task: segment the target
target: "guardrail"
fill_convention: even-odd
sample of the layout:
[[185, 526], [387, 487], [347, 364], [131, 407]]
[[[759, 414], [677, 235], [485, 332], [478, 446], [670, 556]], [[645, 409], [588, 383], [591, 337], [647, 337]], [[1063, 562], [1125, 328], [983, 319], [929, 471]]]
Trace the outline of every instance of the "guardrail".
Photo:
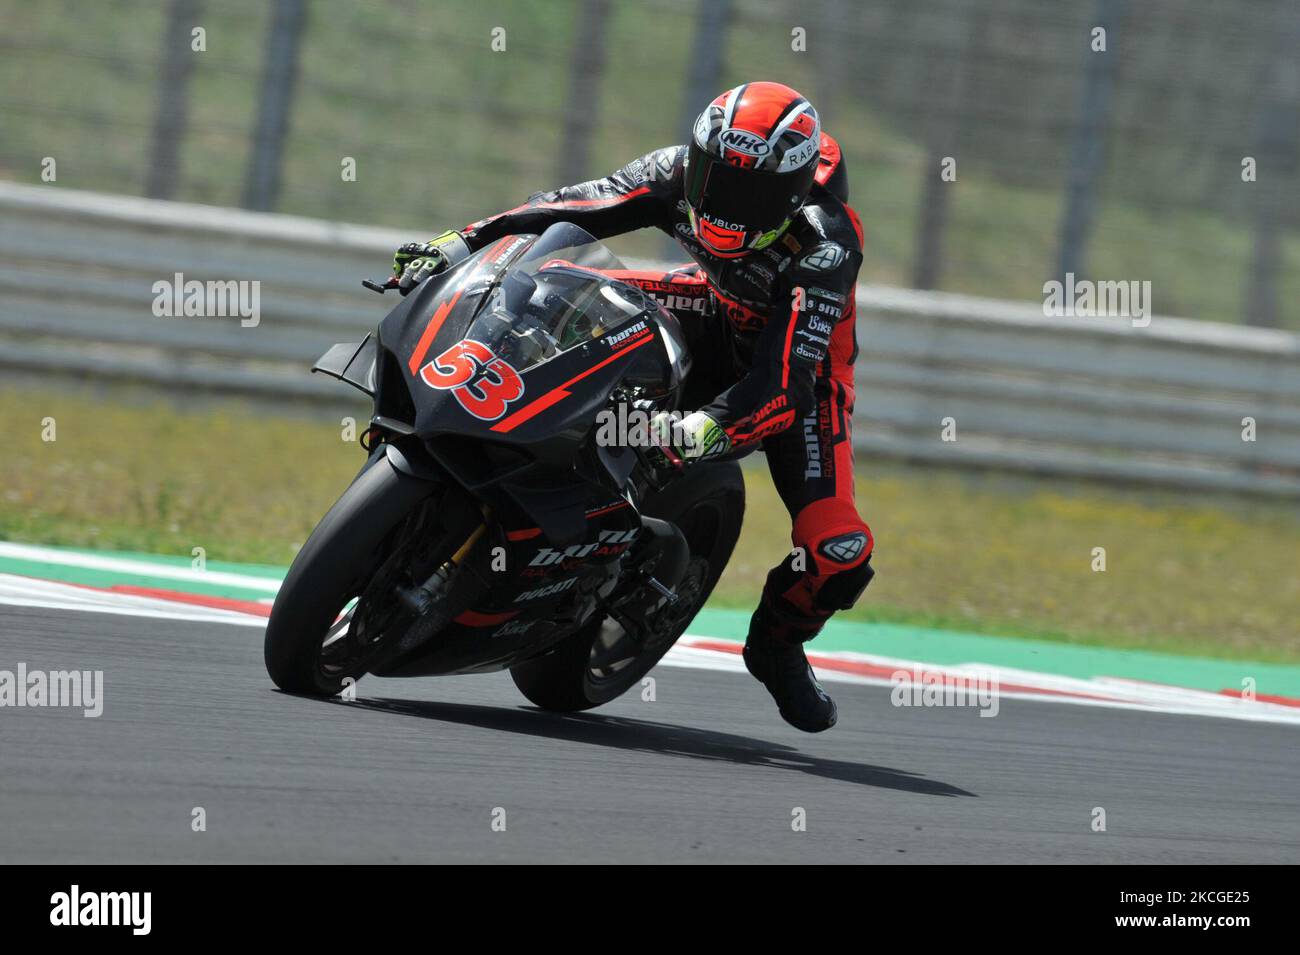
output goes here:
[[[861, 460], [876, 455], [968, 466], [989, 466], [1091, 477], [1300, 497], [1300, 335], [1157, 316], [1143, 329], [1121, 319], [1047, 318], [1039, 305], [861, 285], [858, 291], [860, 356], [854, 438]], [[274, 400], [341, 402], [339, 385], [306, 374], [309, 364], [333, 342], [359, 338], [382, 310], [358, 279], [382, 272], [391, 252], [409, 233], [292, 217], [0, 182], [0, 367], [10, 372], [124, 380], [179, 391], [227, 392]], [[237, 318], [160, 318], [152, 312], [153, 283], [180, 273], [189, 281], [260, 280], [260, 323], [244, 328]]]

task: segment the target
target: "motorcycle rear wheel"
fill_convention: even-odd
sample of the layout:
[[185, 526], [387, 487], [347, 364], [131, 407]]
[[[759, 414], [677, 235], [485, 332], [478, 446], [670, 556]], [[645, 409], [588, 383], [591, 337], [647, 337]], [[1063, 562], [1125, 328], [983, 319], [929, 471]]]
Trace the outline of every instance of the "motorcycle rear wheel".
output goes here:
[[745, 505], [744, 479], [739, 465], [734, 462], [694, 464], [686, 474], [646, 502], [643, 513], [676, 524], [687, 539], [691, 556], [686, 574], [677, 587], [680, 607], [665, 608], [660, 614], [671, 614], [660, 634], [639, 643], [610, 618], [597, 617], [543, 655], [513, 666], [510, 671], [517, 688], [534, 704], [547, 711], [568, 712], [587, 710], [611, 701], [638, 683], [660, 660], [682, 634], [708, 598], [731, 557], [741, 529]]

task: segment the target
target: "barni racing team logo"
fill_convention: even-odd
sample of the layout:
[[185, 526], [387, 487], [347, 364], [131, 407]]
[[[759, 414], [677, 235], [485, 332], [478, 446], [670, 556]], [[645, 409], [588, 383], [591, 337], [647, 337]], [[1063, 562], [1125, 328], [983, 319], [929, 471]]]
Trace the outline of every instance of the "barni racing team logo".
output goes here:
[[641, 527], [627, 530], [601, 530], [596, 541], [567, 547], [561, 551], [546, 547], [541, 547], [530, 561], [529, 566], [537, 567], [567, 564], [574, 561], [581, 561], [593, 555], [607, 556], [619, 553], [639, 534]]
[[844, 261], [845, 255], [844, 248], [831, 242], [817, 247], [798, 262], [801, 267], [816, 271], [828, 271], [834, 269]]
[[805, 478], [820, 478], [822, 474], [820, 439], [818, 428], [818, 418], [815, 413], [803, 418], [806, 459]]
[[430, 387], [440, 390], [450, 390], [464, 410], [478, 419], [491, 421], [501, 417], [511, 402], [518, 400], [524, 393], [524, 383], [518, 372], [507, 362], [498, 356], [485, 344], [466, 338], [451, 346], [420, 369], [419, 376]]
[[647, 322], [643, 320], [625, 329], [602, 339], [605, 345], [616, 351], [628, 346], [644, 337], [650, 332]]

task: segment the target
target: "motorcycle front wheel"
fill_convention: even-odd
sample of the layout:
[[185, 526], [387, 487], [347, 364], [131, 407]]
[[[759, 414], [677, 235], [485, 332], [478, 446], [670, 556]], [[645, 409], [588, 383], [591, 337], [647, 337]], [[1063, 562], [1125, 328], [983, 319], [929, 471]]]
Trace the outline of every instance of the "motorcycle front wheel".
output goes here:
[[400, 473], [383, 459], [365, 470], [326, 514], [296, 556], [274, 602], [265, 634], [264, 655], [267, 672], [280, 690], [318, 696], [332, 696], [363, 675], [381, 647], [385, 625], [372, 614], [359, 613], [362, 599], [392, 556], [394, 539], [423, 509], [420, 505], [438, 491], [438, 485]]

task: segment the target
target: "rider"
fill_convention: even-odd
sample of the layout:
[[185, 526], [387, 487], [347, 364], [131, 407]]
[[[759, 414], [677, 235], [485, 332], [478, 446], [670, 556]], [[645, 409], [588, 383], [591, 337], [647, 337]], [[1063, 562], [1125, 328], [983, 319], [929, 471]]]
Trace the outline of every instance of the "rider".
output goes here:
[[818, 682], [802, 648], [835, 611], [852, 607], [871, 578], [872, 534], [855, 508], [851, 432], [854, 397], [855, 285], [862, 256], [862, 226], [847, 202], [847, 179], [838, 144], [821, 130], [818, 114], [803, 96], [778, 82], [751, 82], [721, 94], [698, 116], [689, 144], [657, 149], [603, 178], [534, 195], [523, 205], [422, 243], [403, 245], [393, 264], [403, 292], [494, 240], [510, 234], [540, 233], [557, 221], [573, 222], [599, 239], [653, 225], [675, 238], [695, 263], [665, 272], [630, 270], [610, 273], [652, 294], [681, 320], [694, 363], [683, 401], [686, 408], [704, 404], [670, 431], [664, 414], [655, 419], [660, 432], [673, 434], [671, 451], [680, 463], [764, 449], [775, 487], [791, 516], [793, 550], [768, 576], [743, 649], [746, 667], [772, 694], [785, 720], [800, 729], [815, 733], [835, 724], [837, 708]]

